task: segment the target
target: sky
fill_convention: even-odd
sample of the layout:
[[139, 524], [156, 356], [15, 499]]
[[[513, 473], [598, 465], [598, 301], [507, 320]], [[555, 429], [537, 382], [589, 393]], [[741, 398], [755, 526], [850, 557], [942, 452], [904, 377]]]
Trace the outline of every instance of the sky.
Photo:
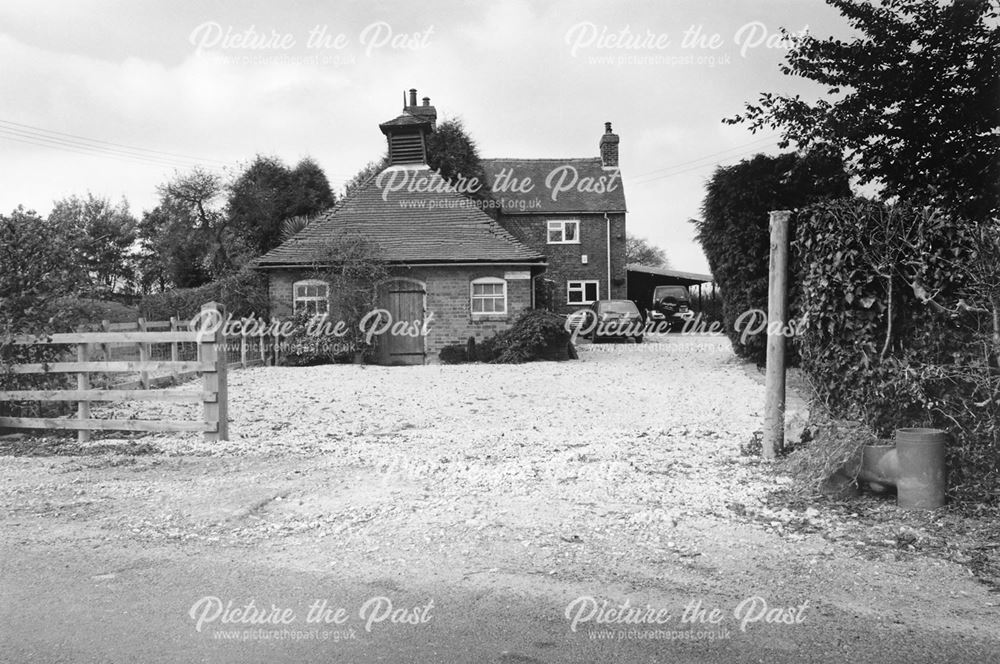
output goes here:
[[136, 215], [157, 205], [157, 186], [198, 164], [231, 177], [258, 154], [275, 156], [292, 165], [308, 155], [321, 165], [336, 191], [364, 165], [385, 153], [385, 140], [377, 125], [401, 112], [403, 91], [415, 87], [437, 107], [439, 121], [460, 118], [484, 157], [558, 158], [596, 157], [606, 121], [620, 137], [620, 161], [630, 232], [664, 249], [674, 269], [708, 272], [690, 220], [699, 216], [705, 184], [717, 165], [734, 163], [758, 153], [778, 154], [776, 132], [750, 133], [746, 126], [722, 123], [764, 91], [816, 96], [822, 91], [814, 84], [779, 73], [786, 47], [778, 37], [780, 27], [821, 37], [850, 35], [843, 17], [820, 0], [491, 1], [245, 2], [129, 2], [4, 0], [0, 6], [0, 207], [5, 214], [19, 205], [46, 215], [58, 198], [91, 193], [118, 201], [124, 196]]

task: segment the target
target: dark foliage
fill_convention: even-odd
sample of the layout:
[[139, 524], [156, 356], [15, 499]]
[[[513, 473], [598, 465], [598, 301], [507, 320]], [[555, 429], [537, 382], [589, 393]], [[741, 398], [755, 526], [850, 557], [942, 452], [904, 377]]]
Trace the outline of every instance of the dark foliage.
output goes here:
[[446, 346], [439, 352], [439, 358], [443, 364], [458, 364], [468, 362], [469, 358], [467, 345], [455, 344]]
[[[10, 371], [13, 364], [50, 362], [60, 359], [63, 349], [51, 346], [13, 344], [14, 337], [24, 335], [43, 337], [53, 332], [71, 331], [76, 322], [70, 313], [59, 307], [59, 299], [76, 293], [87, 284], [87, 278], [76, 262], [74, 245], [56, 224], [40, 217], [34, 212], [19, 207], [9, 215], [0, 215], [0, 389], [8, 390], [31, 389], [59, 389], [68, 384], [66, 374], [15, 374]], [[0, 401], [0, 415], [27, 416], [43, 416], [53, 414], [51, 407], [42, 407], [37, 403], [20, 403]]]
[[565, 318], [543, 310], [530, 310], [525, 312], [514, 322], [510, 328], [485, 339], [477, 345], [477, 360], [490, 363], [518, 363], [542, 360], [570, 360], [570, 336], [565, 327]]
[[335, 199], [327, 178], [318, 165], [310, 159], [304, 159], [293, 169], [288, 168], [280, 159], [258, 155], [229, 188], [227, 211], [231, 227], [254, 255], [262, 255], [282, 242], [282, 225], [285, 220], [293, 217], [314, 215], [333, 206]]
[[773, 157], [760, 155], [732, 166], [718, 168], [709, 182], [703, 208], [703, 219], [696, 222], [697, 236], [721, 292], [722, 312], [726, 330], [738, 355], [763, 365], [767, 337], [761, 332], [741, 340], [741, 331], [736, 328], [737, 319], [746, 312], [756, 309], [766, 311], [769, 261], [769, 212], [773, 210], [795, 210], [817, 200], [850, 195], [849, 183], [840, 158], [835, 154], [821, 150], [802, 157], [793, 153]]
[[757, 104], [748, 104], [746, 113], [727, 122], [748, 122], [753, 130], [778, 128], [786, 139], [804, 147], [825, 143], [845, 152], [860, 181], [881, 183], [885, 197], [900, 196], [913, 202], [930, 203], [975, 220], [985, 220], [997, 211], [1000, 181], [1000, 106], [997, 102], [997, 82], [1000, 78], [1000, 27], [996, 0], [879, 0], [870, 3], [853, 0], [825, 0], [847, 19], [858, 35], [848, 40], [807, 36], [788, 52], [782, 71], [787, 75], [807, 78], [826, 88], [827, 94], [812, 104], [797, 96], [762, 94]]
[[302, 312], [293, 317], [291, 333], [282, 339], [283, 348], [280, 357], [280, 364], [287, 366], [312, 366], [337, 363], [341, 364], [353, 362], [356, 352], [361, 348], [354, 335], [339, 336], [323, 333], [322, 323], [309, 313]]
[[[973, 224], [962, 223], [931, 210], [903, 205], [892, 207], [863, 199], [819, 203], [800, 215], [794, 246], [801, 335], [795, 339], [803, 367], [833, 416], [861, 420], [883, 438], [899, 427], [926, 426], [951, 431], [955, 443], [949, 447], [950, 488], [952, 497], [964, 500], [991, 500], [1000, 494], [1000, 344], [992, 319], [1000, 300], [1000, 272], [994, 259], [983, 260], [984, 251], [993, 256], [999, 247], [983, 247], [983, 240], [1000, 245], [1000, 226], [978, 235]], [[993, 275], [979, 271], [976, 267], [988, 267]]]
[[488, 190], [485, 174], [475, 141], [470, 137], [459, 118], [440, 123], [427, 139], [427, 158], [429, 166], [440, 173], [443, 178], [453, 185], [460, 187], [461, 192], [474, 196], [484, 196]]
[[254, 314], [259, 317], [267, 315], [269, 305], [266, 278], [259, 272], [246, 269], [201, 286], [193, 288], [180, 288], [145, 296], [139, 303], [139, 312], [148, 320], [167, 320], [173, 316], [189, 319], [195, 316], [206, 302], [214, 301], [223, 304], [227, 312], [237, 318]]

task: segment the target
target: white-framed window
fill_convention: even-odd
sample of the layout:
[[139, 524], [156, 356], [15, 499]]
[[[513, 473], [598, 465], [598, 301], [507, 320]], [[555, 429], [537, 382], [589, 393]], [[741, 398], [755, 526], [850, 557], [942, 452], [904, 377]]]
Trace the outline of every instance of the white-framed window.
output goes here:
[[329, 309], [329, 286], [327, 282], [321, 280], [311, 279], [293, 283], [293, 310], [295, 314], [304, 313], [316, 315], [328, 313]]
[[507, 314], [507, 283], [504, 279], [493, 277], [484, 277], [471, 281], [471, 311], [473, 315]]
[[547, 244], [579, 244], [579, 220], [549, 220], [547, 227]]
[[581, 280], [577, 281], [567, 281], [567, 304], [589, 304], [600, 299], [599, 294], [599, 281], [593, 280]]

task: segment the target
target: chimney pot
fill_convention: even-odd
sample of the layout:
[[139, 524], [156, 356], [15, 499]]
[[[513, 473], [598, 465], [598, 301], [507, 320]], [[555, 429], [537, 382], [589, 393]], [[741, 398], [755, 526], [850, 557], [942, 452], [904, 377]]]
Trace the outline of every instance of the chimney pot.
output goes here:
[[430, 104], [430, 99], [429, 97], [425, 97], [421, 100], [423, 101], [423, 106], [429, 106]]
[[605, 133], [608, 134], [612, 133], [612, 123], [610, 122], [605, 122]]
[[415, 107], [417, 104], [417, 91], [414, 87], [409, 90], [410, 97], [409, 100], [409, 105]]

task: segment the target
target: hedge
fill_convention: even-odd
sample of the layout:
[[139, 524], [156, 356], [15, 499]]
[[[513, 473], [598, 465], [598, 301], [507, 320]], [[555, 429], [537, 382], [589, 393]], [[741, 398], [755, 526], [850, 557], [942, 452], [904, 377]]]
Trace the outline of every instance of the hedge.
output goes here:
[[[849, 183], [839, 156], [817, 151], [803, 157], [791, 152], [776, 157], [760, 155], [731, 166], [718, 168], [707, 185], [707, 193], [702, 207], [703, 219], [696, 222], [697, 238], [704, 251], [721, 294], [724, 327], [738, 356], [763, 364], [766, 352], [766, 337], [763, 333], [746, 336], [737, 327], [737, 321], [744, 313], [755, 309], [766, 311], [769, 262], [769, 212], [773, 210], [794, 210], [819, 200], [850, 195]], [[795, 363], [793, 353], [788, 359]], [[790, 222], [794, 228], [795, 215]]]
[[[990, 260], [976, 246], [968, 224], [928, 210], [901, 205], [892, 207], [860, 198], [815, 204], [800, 214], [793, 247], [794, 278], [800, 286], [796, 304], [799, 332], [794, 343], [803, 369], [834, 417], [863, 421], [881, 437], [890, 437], [895, 428], [920, 426], [946, 429], [955, 439], [949, 450], [949, 484], [952, 498], [971, 501], [995, 500], [1000, 490], [1000, 367], [992, 341], [992, 315], [981, 299], [983, 283], [972, 277], [969, 265], [988, 266]], [[994, 262], [993, 284], [1000, 284], [1000, 271]]]
[[269, 306], [266, 276], [257, 271], [245, 269], [199, 287], [176, 289], [146, 296], [139, 302], [139, 312], [148, 320], [167, 320], [173, 316], [188, 319], [196, 315], [205, 303], [211, 301], [219, 302], [226, 307], [226, 311], [236, 317], [252, 315], [263, 316], [267, 314]]

